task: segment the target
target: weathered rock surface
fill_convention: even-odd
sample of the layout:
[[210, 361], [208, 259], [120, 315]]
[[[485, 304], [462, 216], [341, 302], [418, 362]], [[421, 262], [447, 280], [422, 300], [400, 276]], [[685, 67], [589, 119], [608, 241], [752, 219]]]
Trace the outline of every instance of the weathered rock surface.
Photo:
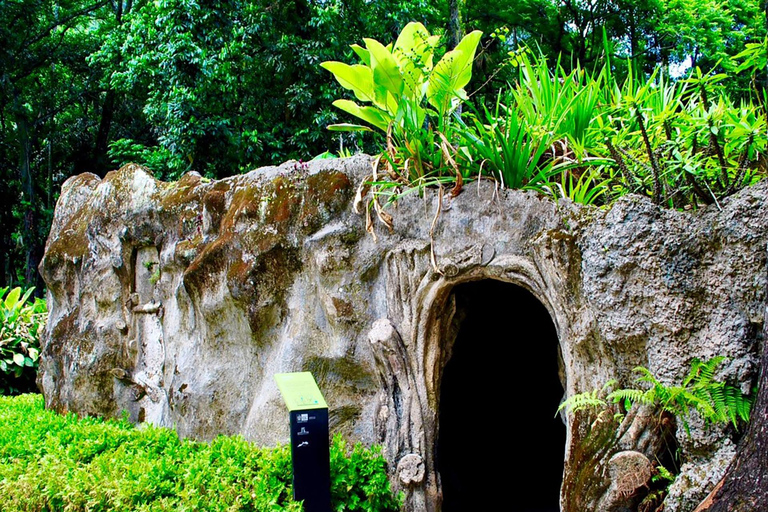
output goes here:
[[[364, 219], [353, 212], [354, 193], [370, 172], [370, 160], [364, 156], [299, 165], [291, 163], [213, 182], [190, 173], [176, 183], [159, 183], [138, 166], [127, 166], [100, 179], [88, 174], [68, 179], [62, 190], [41, 270], [49, 290], [50, 319], [44, 341], [39, 381], [49, 408], [115, 417], [128, 410], [131, 419], [174, 427], [181, 435], [204, 439], [235, 432], [262, 444], [287, 440], [286, 413], [271, 375], [279, 372], [312, 370], [330, 405], [331, 429], [366, 443], [383, 443], [395, 484], [406, 491], [406, 506], [415, 510], [439, 510], [440, 486], [435, 460], [441, 375], [455, 338], [453, 286], [470, 280], [493, 279], [511, 282], [530, 290], [550, 312], [559, 337], [563, 383], [568, 394], [594, 389], [613, 377], [633, 385], [632, 367], [643, 364], [669, 385], [682, 379], [693, 356], [706, 358], [719, 354], [730, 358], [721, 372], [749, 389], [757, 377], [768, 233], [768, 182], [764, 181], [715, 206], [688, 213], [660, 209], [645, 199], [629, 195], [606, 210], [550, 201], [531, 192], [497, 191], [491, 182], [472, 183], [456, 199], [442, 198], [442, 213], [432, 227], [439, 194], [433, 190], [402, 197], [394, 209], [394, 232], [376, 224], [377, 242], [365, 232]], [[626, 468], [655, 458], [663, 443], [657, 415], [637, 414], [618, 425], [589, 418], [569, 417], [562, 509], [571, 512], [597, 511], [600, 503], [619, 507], [617, 480], [635, 483]], [[731, 443], [727, 430], [694, 425], [691, 455], [720, 468]], [[685, 466], [674, 500], [684, 504], [707, 490], [714, 480]]]

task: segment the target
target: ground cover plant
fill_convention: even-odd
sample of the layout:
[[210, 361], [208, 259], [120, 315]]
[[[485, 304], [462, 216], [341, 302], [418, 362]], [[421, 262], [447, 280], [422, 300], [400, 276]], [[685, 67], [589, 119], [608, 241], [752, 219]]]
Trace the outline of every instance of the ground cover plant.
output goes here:
[[[258, 448], [237, 437], [220, 436], [209, 443], [180, 440], [174, 431], [150, 426], [138, 429], [126, 421], [109, 421], [58, 414], [45, 410], [41, 395], [22, 395], [15, 397], [0, 397], [0, 491], [3, 512], [62, 511], [72, 512], [85, 511], [122, 512], [151, 511], [301, 511], [301, 504], [291, 500], [290, 447]], [[377, 449], [370, 450], [358, 445], [350, 447], [338, 436], [333, 439], [331, 450], [332, 502], [334, 511], [387, 511], [400, 509], [398, 500], [390, 491], [383, 458]]]
[[9, 395], [34, 391], [40, 348], [40, 335], [47, 317], [47, 307], [44, 300], [37, 298], [31, 298], [34, 289], [23, 290], [17, 287], [11, 290], [0, 288], [0, 395]]

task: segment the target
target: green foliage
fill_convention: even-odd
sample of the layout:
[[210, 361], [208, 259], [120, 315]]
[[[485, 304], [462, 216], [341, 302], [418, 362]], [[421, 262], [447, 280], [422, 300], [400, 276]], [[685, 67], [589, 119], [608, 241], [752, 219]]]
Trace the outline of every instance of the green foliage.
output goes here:
[[144, 262], [144, 266], [150, 274], [148, 281], [153, 285], [157, 284], [161, 278], [162, 273], [158, 262], [149, 261]]
[[552, 132], [535, 133], [525, 119], [520, 119], [514, 109], [503, 104], [500, 97], [493, 113], [484, 108], [482, 116], [467, 116], [470, 124], [461, 132], [467, 143], [469, 161], [477, 166], [478, 172], [483, 172], [498, 179], [503, 186], [510, 188], [518, 188], [531, 187], [542, 182], [546, 183], [552, 172], [553, 160], [542, 158], [553, 142]]
[[[333, 102], [335, 106], [386, 133], [392, 125], [396, 133], [400, 131], [409, 132], [422, 129], [428, 113], [434, 118], [443, 118], [457, 107], [461, 101], [467, 99], [464, 89], [471, 77], [471, 66], [481, 34], [478, 30], [464, 37], [455, 49], [448, 52], [433, 66], [434, 53], [440, 37], [431, 35], [422, 23], [412, 22], [404, 27], [393, 46], [386, 47], [374, 39], [368, 38], [364, 39], [366, 47], [351, 46], [362, 62], [352, 66], [334, 61], [323, 62], [320, 66], [331, 72], [342, 87], [352, 91], [357, 99], [372, 105], [362, 107], [353, 101], [340, 99]], [[367, 129], [362, 125], [330, 125], [329, 129]]]
[[649, 79], [627, 78], [623, 84], [612, 88], [608, 107], [597, 117], [595, 126], [620, 173], [611, 175], [614, 196], [632, 192], [652, 196], [657, 203], [680, 208], [688, 205], [711, 204], [768, 174], [764, 155], [767, 141], [764, 108], [745, 101], [735, 105], [718, 85], [723, 75], [702, 74], [697, 68], [694, 78], [676, 82], [665, 79], [658, 68]]
[[33, 391], [36, 389], [35, 382], [40, 350], [40, 335], [45, 326], [47, 315], [46, 302], [38, 298], [29, 301], [33, 288], [24, 291], [18, 287], [11, 290], [0, 288], [0, 394], [9, 395]]
[[728, 74], [726, 89], [740, 96], [746, 92], [749, 78], [734, 71], [736, 66], [729, 58], [743, 51], [747, 45], [764, 39], [766, 28], [762, 2], [747, 0], [657, 0], [652, 2], [637, 0], [624, 0], [620, 2], [554, 2], [547, 0], [523, 0], [511, 3], [498, 0], [482, 2], [467, 2], [465, 17], [474, 28], [489, 34], [496, 32], [499, 36], [482, 52], [482, 61], [477, 71], [474, 90], [487, 81], [490, 85], [486, 100], [492, 102], [497, 91], [515, 78], [515, 70], [505, 65], [507, 52], [523, 45], [540, 48], [551, 60], [563, 54], [567, 70], [580, 65], [594, 70], [605, 62], [606, 52], [613, 61], [613, 67], [622, 80], [627, 74], [626, 62], [631, 59], [635, 68], [649, 75], [657, 65], [670, 75], [679, 76], [689, 68], [717, 69]]
[[[659, 425], [661, 439], [667, 446], [667, 462], [677, 466], [679, 461], [675, 460], [679, 455], [672, 431], [665, 431], [664, 425], [674, 425], [674, 421], [667, 424], [662, 418], [671, 414], [683, 423], [686, 432], [690, 435], [688, 420], [690, 414], [695, 410], [706, 422], [722, 424], [730, 423], [736, 428], [742, 428], [748, 421], [754, 396], [743, 396], [739, 387], [715, 379], [716, 370], [725, 358], [718, 356], [704, 362], [694, 357], [688, 373], [680, 385], [667, 386], [659, 381], [647, 368], [640, 366], [633, 370], [639, 374], [637, 381], [642, 387], [614, 389], [618, 383], [615, 379], [610, 381], [601, 388], [572, 395], [562, 402], [557, 412], [564, 410], [574, 414], [580, 411], [594, 411], [600, 415], [613, 414], [616, 430], [620, 430], [626, 413], [635, 406], [642, 405], [654, 408], [659, 414]], [[674, 482], [676, 475], [664, 467], [661, 461], [657, 460], [648, 493], [638, 506], [638, 511], [649, 512], [658, 510], [667, 494], [669, 486]]]
[[748, 422], [754, 396], [744, 396], [739, 387], [715, 380], [715, 373], [725, 358], [718, 356], [704, 362], [697, 358], [693, 359], [689, 373], [680, 386], [664, 386], [647, 368], [639, 367], [634, 370], [640, 374], [638, 381], [649, 386], [647, 390], [631, 389], [616, 390], [607, 396], [615, 403], [624, 403], [627, 407], [637, 403], [656, 405], [682, 419], [686, 430], [689, 429], [686, 417], [692, 409], [697, 411], [703, 419], [711, 423], [732, 423], [736, 428]]
[[[444, 175], [459, 173], [455, 160], [456, 152], [450, 141], [453, 131], [451, 114], [467, 99], [465, 88], [471, 79], [473, 59], [481, 37], [480, 31], [474, 31], [463, 38], [453, 50], [447, 52], [433, 65], [435, 54], [440, 37], [432, 35], [421, 23], [411, 22], [404, 27], [394, 43], [386, 46], [372, 38], [364, 38], [365, 48], [355, 45], [351, 46], [362, 62], [353, 66], [334, 61], [323, 62], [321, 66], [332, 73], [342, 87], [352, 91], [357, 99], [371, 105], [361, 106], [351, 100], [341, 99], [334, 101], [333, 105], [385, 133], [387, 138], [383, 161], [391, 178], [405, 185], [421, 185], [430, 183]], [[343, 131], [371, 131], [367, 126], [350, 124], [333, 124], [328, 129]]]
[[569, 397], [560, 404], [556, 412], [555, 416], [563, 410], [571, 413], [575, 413], [582, 410], [591, 409], [607, 409], [608, 403], [605, 399], [608, 390], [616, 385], [618, 381], [611, 379], [602, 388], [575, 394]]
[[645, 385], [645, 389], [639, 388], [625, 388], [613, 390], [606, 395], [606, 391], [617, 383], [612, 380], [600, 390], [588, 391], [571, 396], [560, 405], [558, 411], [565, 409], [573, 413], [585, 409], [592, 408], [605, 409], [609, 403], [617, 404], [628, 410], [637, 404], [648, 405], [673, 414], [682, 421], [688, 432], [689, 426], [686, 419], [693, 409], [697, 411], [704, 420], [713, 423], [731, 423], [734, 427], [739, 428], [748, 422], [754, 396], [743, 395], [739, 387], [715, 379], [716, 371], [725, 358], [720, 355], [706, 361], [694, 358], [689, 372], [680, 385], [668, 386], [660, 382], [647, 368], [640, 366], [633, 370], [639, 374], [638, 383]]
[[[143, 2], [126, 16], [120, 29], [109, 33], [101, 49], [91, 55], [91, 64], [104, 70], [103, 86], [126, 98], [125, 106], [136, 105], [132, 113], [136, 122], [146, 128], [119, 129], [112, 137], [109, 155], [116, 166], [133, 160], [152, 168], [159, 177], [175, 179], [188, 170], [195, 170], [209, 177], [222, 177], [288, 159], [304, 159], [333, 146], [339, 135], [323, 129], [337, 118], [329, 103], [342, 89], [328, 82], [317, 62], [344, 59], [351, 53], [345, 43], [363, 33], [379, 36], [391, 33], [391, 26], [403, 26], [408, 19], [427, 19], [434, 11], [425, 1], [405, 3], [388, 0], [371, 4], [357, 0], [334, 0], [326, 2], [279, 2], [166, 0], [159, 2]], [[354, 147], [361, 140], [355, 135], [347, 135], [349, 144]]]
[[768, 163], [765, 157], [768, 136], [764, 107], [745, 100], [737, 104], [733, 103], [720, 83], [724, 75], [704, 75], [697, 69], [694, 78], [671, 82], [658, 66], [648, 79], [634, 72], [630, 63], [628, 77], [620, 84], [607, 65], [592, 74], [578, 67], [567, 73], [559, 61], [551, 68], [544, 57], [524, 49], [511, 54], [519, 71], [518, 80], [497, 97], [493, 113], [483, 106], [482, 114], [465, 115], [460, 150], [468, 156], [463, 163], [472, 169], [471, 175], [484, 173], [494, 177], [508, 188], [533, 188], [557, 198], [564, 197], [585, 204], [606, 204], [627, 193], [646, 194], [658, 203], [677, 208], [687, 208], [714, 203], [768, 175]]
[[498, 95], [493, 113], [483, 106], [483, 115], [469, 114], [466, 128], [461, 132], [468, 157], [468, 165], [479, 173], [485, 173], [496, 178], [507, 188], [534, 188], [555, 197], [568, 197], [577, 202], [594, 203], [608, 190], [607, 180], [588, 168], [593, 165], [606, 162], [605, 158], [597, 158], [587, 152], [595, 145], [590, 129], [604, 91], [603, 72], [594, 77], [579, 68], [567, 73], [559, 61], [552, 70], [543, 56], [534, 54], [528, 49], [524, 48], [512, 54], [519, 71], [518, 81]]
[[[91, 418], [79, 419], [71, 414], [63, 416], [44, 410], [42, 396], [25, 395], [12, 398], [0, 397], [0, 492], [5, 512], [64, 510], [74, 512], [99, 510], [105, 512], [202, 510], [207, 511], [301, 511], [300, 503], [292, 502], [290, 451], [287, 445], [271, 449], [255, 447], [239, 437], [218, 437], [209, 443], [180, 440], [172, 430], [152, 427], [137, 430], [126, 421], [107, 421]], [[357, 445], [350, 451], [338, 435], [331, 446], [332, 504], [334, 511], [398, 511], [398, 502], [391, 494], [386, 477], [385, 462], [377, 450], [368, 450]]]
[[665, 482], [672, 483], [676, 478], [674, 474], [673, 474], [667, 469], [662, 465], [657, 465], [656, 468], [657, 473], [652, 476], [652, 482], [656, 483], [657, 482]]
[[340, 435], [335, 435], [331, 447], [331, 491], [334, 510], [338, 512], [359, 510], [367, 512], [399, 510], [401, 498], [393, 495], [390, 491], [390, 485], [387, 477], [386, 462], [381, 453], [381, 449], [378, 445], [369, 450], [360, 444], [355, 444], [350, 450]]

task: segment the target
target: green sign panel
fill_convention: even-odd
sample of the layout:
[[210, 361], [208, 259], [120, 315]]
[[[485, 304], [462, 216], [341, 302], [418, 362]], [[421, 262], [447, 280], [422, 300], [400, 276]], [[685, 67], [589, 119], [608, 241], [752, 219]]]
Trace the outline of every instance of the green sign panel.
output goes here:
[[295, 373], [283, 373], [274, 375], [275, 380], [289, 411], [328, 408], [326, 403], [311, 373], [309, 372], [297, 372]]

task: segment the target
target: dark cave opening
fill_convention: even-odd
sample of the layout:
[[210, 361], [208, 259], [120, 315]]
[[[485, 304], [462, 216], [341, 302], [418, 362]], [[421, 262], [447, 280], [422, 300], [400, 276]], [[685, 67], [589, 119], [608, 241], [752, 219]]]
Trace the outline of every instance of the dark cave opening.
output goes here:
[[438, 438], [436, 460], [443, 491], [442, 512], [461, 512], [471, 510], [498, 509], [515, 512], [559, 512], [559, 494], [564, 464], [565, 426], [555, 412], [563, 395], [563, 389], [558, 374], [558, 337], [548, 310], [530, 292], [519, 286], [498, 281], [484, 280], [458, 285], [454, 290], [460, 326], [450, 359], [445, 367], [441, 383]]

